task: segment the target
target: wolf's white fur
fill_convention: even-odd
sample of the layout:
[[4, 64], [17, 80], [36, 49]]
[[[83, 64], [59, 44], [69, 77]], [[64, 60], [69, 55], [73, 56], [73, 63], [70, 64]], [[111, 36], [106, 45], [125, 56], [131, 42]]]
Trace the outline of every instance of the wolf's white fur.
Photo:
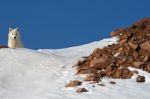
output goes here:
[[11, 48], [23, 48], [23, 45], [20, 37], [19, 28], [14, 28], [16, 29], [9, 28], [8, 41], [8, 47]]

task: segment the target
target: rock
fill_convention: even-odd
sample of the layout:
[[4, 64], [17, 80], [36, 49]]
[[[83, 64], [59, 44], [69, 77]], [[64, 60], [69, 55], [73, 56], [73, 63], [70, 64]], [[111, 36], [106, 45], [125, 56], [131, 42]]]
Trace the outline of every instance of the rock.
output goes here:
[[97, 82], [101, 80], [100, 79], [97, 75], [91, 74], [92, 75], [87, 75], [87, 78], [86, 76], [85, 81], [93, 81]]
[[123, 48], [121, 47], [117, 50], [120, 52], [124, 51], [123, 50]]
[[150, 60], [150, 56], [148, 55], [145, 56], [143, 61], [145, 62]]
[[92, 87], [96, 87], [94, 84]]
[[90, 67], [94, 67], [100, 64], [101, 63], [105, 63], [106, 62], [106, 58], [102, 57], [101, 58], [97, 58], [93, 59], [90, 63]]
[[65, 87], [74, 87], [79, 86], [83, 83], [82, 82], [78, 80], [73, 80], [75, 81], [70, 81], [68, 84], [67, 83]]
[[101, 83], [97, 85], [101, 86], [105, 86], [105, 84]]
[[96, 74], [95, 74], [97, 78], [104, 78], [102, 77], [106, 76], [106, 71], [100, 70], [99, 71], [98, 70]]
[[121, 79], [119, 78], [124, 79], [128, 79], [132, 77], [133, 73], [127, 68], [119, 68], [121, 69], [116, 69], [112, 71], [107, 73], [106, 75], [109, 77], [116, 79]]
[[121, 53], [117, 53], [113, 55], [115, 56], [113, 57], [118, 57], [120, 54]]
[[145, 78], [146, 77], [142, 76], [139, 75], [136, 80], [138, 82], [142, 82], [140, 83], [145, 82]]
[[133, 54], [132, 54], [135, 59], [140, 55], [135, 51], [134, 50]]
[[116, 84], [116, 82], [112, 81], [108, 82], [111, 84]]
[[119, 35], [120, 34], [116, 31], [112, 31], [111, 33], [111, 37], [114, 37]]
[[80, 59], [76, 64], [75, 66], [81, 66], [83, 63]]
[[121, 78], [124, 79], [128, 79], [132, 77], [133, 75], [133, 73], [127, 68], [122, 68]]
[[111, 72], [113, 70], [113, 66], [112, 65], [108, 65], [106, 68], [106, 72]]
[[82, 69], [80, 67], [78, 68], [77, 69], [77, 74], [89, 74], [97, 72], [97, 70], [93, 68], [86, 67]]
[[75, 91], [78, 93], [88, 92], [89, 91], [85, 88], [79, 88]]
[[144, 64], [143, 62], [133, 62], [133, 65], [138, 68], [140, 68], [140, 66]]
[[146, 67], [146, 71], [150, 73], [150, 65], [149, 63]]
[[129, 45], [130, 47], [136, 50], [138, 46], [139, 45], [134, 44], [130, 42]]
[[150, 43], [147, 41], [143, 43], [140, 45], [141, 48], [145, 50], [150, 52]]
[[85, 60], [89, 59], [88, 58], [88, 56], [83, 56], [82, 58]]
[[138, 71], [136, 70], [130, 71], [134, 74], [138, 74]]
[[[112, 36], [118, 36], [119, 40], [117, 44], [114, 44], [106, 46], [102, 48], [97, 48], [87, 57], [86, 62], [82, 62], [78, 64], [81, 66], [76, 67], [77, 69], [77, 74], [86, 74], [90, 75], [85, 79], [88, 81], [93, 81], [100, 82], [99, 78], [100, 79], [104, 79], [102, 78], [107, 77], [117, 79], [130, 79], [133, 75], [139, 73], [136, 71], [132, 71], [127, 68], [129, 66], [138, 68], [148, 72], [150, 72], [150, 27], [150, 18], [146, 18], [146, 19], [141, 20], [126, 28], [122, 29], [118, 29], [112, 32], [111, 33]], [[104, 72], [99, 72], [102, 71]]]
[[95, 48], [93, 52], [93, 54], [96, 54], [99, 50], [100, 52], [100, 48]]
[[121, 39], [119, 43], [122, 44], [126, 43], [127, 40], [125, 39], [122, 40]]

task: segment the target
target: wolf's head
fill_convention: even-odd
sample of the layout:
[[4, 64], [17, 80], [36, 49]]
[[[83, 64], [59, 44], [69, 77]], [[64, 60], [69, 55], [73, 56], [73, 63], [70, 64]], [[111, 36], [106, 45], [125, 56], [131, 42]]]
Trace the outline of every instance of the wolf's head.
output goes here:
[[8, 33], [9, 38], [16, 40], [19, 39], [20, 36], [19, 29], [18, 27], [14, 29], [10, 28], [9, 29], [9, 35]]

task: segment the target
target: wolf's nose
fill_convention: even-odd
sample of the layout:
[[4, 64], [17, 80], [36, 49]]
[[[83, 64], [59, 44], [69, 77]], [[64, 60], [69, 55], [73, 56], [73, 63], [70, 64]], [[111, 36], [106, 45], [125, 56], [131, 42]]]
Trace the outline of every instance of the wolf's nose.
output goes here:
[[16, 37], [13, 38], [16, 39]]

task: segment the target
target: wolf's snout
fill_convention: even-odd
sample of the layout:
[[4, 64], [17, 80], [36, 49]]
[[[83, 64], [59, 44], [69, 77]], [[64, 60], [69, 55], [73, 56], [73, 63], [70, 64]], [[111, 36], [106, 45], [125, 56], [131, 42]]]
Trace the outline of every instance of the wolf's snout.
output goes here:
[[13, 38], [16, 39], [16, 37]]

